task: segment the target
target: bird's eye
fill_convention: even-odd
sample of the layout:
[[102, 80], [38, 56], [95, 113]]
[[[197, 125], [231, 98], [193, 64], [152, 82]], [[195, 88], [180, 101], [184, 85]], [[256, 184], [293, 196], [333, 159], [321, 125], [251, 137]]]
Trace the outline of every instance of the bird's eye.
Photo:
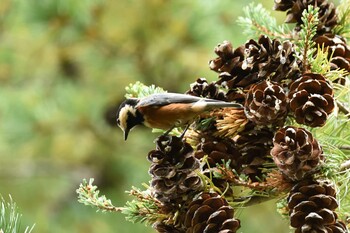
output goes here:
[[117, 119], [117, 124], [120, 125], [120, 119]]

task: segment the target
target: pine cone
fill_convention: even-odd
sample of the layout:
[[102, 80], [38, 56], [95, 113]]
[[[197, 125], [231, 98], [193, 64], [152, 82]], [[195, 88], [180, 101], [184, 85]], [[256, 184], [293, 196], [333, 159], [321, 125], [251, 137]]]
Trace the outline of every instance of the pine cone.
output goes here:
[[336, 9], [333, 3], [330, 3], [325, 0], [275, 0], [274, 10], [281, 11], [287, 11], [287, 17], [285, 21], [287, 23], [297, 23], [295, 30], [298, 31], [300, 30], [300, 27], [303, 23], [301, 19], [302, 17], [302, 12], [306, 9], [308, 9], [308, 5], [316, 6], [319, 7], [319, 13], [318, 17], [319, 19], [319, 23], [317, 27], [317, 34], [321, 34], [329, 32], [337, 25], [338, 17], [337, 19]]
[[348, 233], [347, 227], [346, 226], [344, 222], [337, 220], [336, 223], [335, 223], [331, 225], [326, 226], [327, 232], [334, 233]]
[[191, 84], [190, 86], [190, 90], [185, 93], [187, 94], [200, 97], [202, 97], [212, 99], [222, 100], [223, 101], [227, 101], [227, 99], [224, 92], [221, 90], [220, 89], [218, 84], [212, 83], [208, 84], [207, 80], [204, 78], [200, 78], [196, 80], [196, 82]]
[[182, 229], [180, 229], [172, 225], [168, 225], [164, 223], [158, 222], [157, 222], [151, 226], [158, 232], [161, 233], [185, 233], [186, 231]]
[[274, 127], [278, 127], [283, 126], [286, 117], [288, 112], [287, 109], [288, 104], [287, 101], [287, 97], [282, 87], [277, 83], [266, 81], [261, 82], [253, 85], [250, 89], [247, 95], [245, 103], [245, 111], [247, 118], [256, 124], [259, 125]]
[[[210, 135], [203, 135], [201, 141], [198, 145], [195, 154], [195, 158], [201, 159], [205, 156], [207, 156], [208, 163], [209, 167], [205, 164], [203, 168], [204, 169], [203, 173], [209, 177], [211, 176], [211, 170], [216, 168], [217, 164], [221, 164], [226, 163], [230, 160], [230, 168], [237, 170], [239, 170], [240, 166], [238, 162], [241, 156], [232, 139], [226, 138], [217, 138]], [[223, 191], [227, 189], [227, 181], [222, 179], [212, 178], [212, 182], [219, 188]], [[233, 190], [228, 190], [229, 194]]]
[[223, 42], [216, 47], [214, 51], [219, 57], [209, 61], [209, 68], [214, 71], [220, 74], [217, 84], [221, 85], [229, 89], [232, 89], [238, 87], [244, 87], [248, 85], [253, 82], [257, 82], [256, 78], [257, 74], [251, 72], [250, 68], [243, 69], [242, 66], [244, 58], [244, 49], [245, 51], [244, 45], [234, 49], [231, 43], [227, 41]]
[[156, 142], [156, 150], [151, 151], [148, 156], [148, 160], [152, 163], [148, 172], [152, 175], [151, 186], [154, 191], [155, 197], [162, 202], [167, 203], [171, 203], [182, 202], [183, 199], [187, 199], [186, 195], [189, 195], [191, 192], [196, 193], [202, 189], [202, 183], [200, 177], [196, 174], [195, 170], [199, 168], [199, 161], [194, 156], [192, 147], [188, 143], [183, 142], [181, 138], [173, 136], [167, 136], [161, 135]]
[[243, 105], [245, 101], [246, 95], [245, 91], [241, 88], [233, 88], [235, 89], [230, 89], [226, 94], [226, 96], [229, 102], [234, 102], [239, 103]]
[[269, 130], [255, 130], [254, 127], [247, 125], [246, 130], [240, 133], [234, 138], [235, 144], [239, 151], [242, 155], [238, 161], [239, 168], [237, 171], [248, 176], [252, 181], [258, 181], [263, 179], [263, 175], [262, 170], [264, 164], [273, 162], [270, 157], [270, 151], [272, 147], [272, 143], [273, 133]]
[[276, 39], [272, 40], [268, 37], [262, 34], [257, 41], [250, 39], [245, 45], [245, 59], [242, 65], [244, 69], [245, 68], [249, 68], [254, 72], [258, 72], [258, 76], [257, 80], [263, 80], [269, 77], [272, 81], [279, 82], [290, 79], [300, 72], [298, 65], [300, 61], [296, 60], [294, 44], [289, 41], [285, 41], [282, 43]]
[[228, 204], [226, 200], [215, 193], [203, 193], [199, 198], [191, 202], [189, 206], [188, 210], [185, 216], [184, 224], [187, 230], [186, 233], [200, 233], [204, 232], [227, 233], [233, 233], [237, 231], [240, 227], [240, 221], [234, 218], [234, 211], [232, 207]]
[[326, 122], [328, 115], [333, 111], [335, 103], [333, 97], [333, 90], [322, 75], [313, 73], [306, 73], [301, 77], [290, 84], [290, 92], [288, 96], [290, 100], [290, 110], [293, 112], [297, 122], [303, 124], [313, 127], [323, 126]]
[[211, 167], [215, 167], [217, 163], [221, 164], [230, 160], [232, 169], [237, 167], [237, 161], [241, 155], [235, 146], [234, 142], [228, 138], [218, 138], [208, 135], [203, 135], [201, 142], [198, 144], [197, 149], [195, 153], [195, 157], [199, 159], [203, 158], [206, 154], [208, 157], [208, 162]]
[[[333, 211], [339, 206], [336, 199], [336, 192], [333, 186], [328, 183], [309, 180], [304, 180], [293, 187], [287, 199], [290, 218], [290, 223], [292, 227], [296, 228], [295, 233], [320, 232], [329, 233], [334, 232], [327, 229], [341, 229], [343, 225], [336, 222], [337, 218], [337, 214]], [[337, 232], [347, 232], [341, 230]]]
[[[344, 69], [345, 71], [350, 72], [350, 47], [347, 43], [346, 39], [338, 35], [334, 35], [329, 33], [323, 35], [317, 36], [314, 40], [318, 46], [328, 52], [328, 59], [330, 59], [331, 66], [331, 70]], [[343, 86], [345, 83], [345, 78], [341, 78], [343, 79], [333, 81], [336, 82], [341, 83]]]
[[266, 182], [266, 183], [269, 187], [273, 187], [280, 193], [285, 193], [290, 191], [294, 184], [293, 182], [284, 175], [278, 170], [272, 170], [271, 172], [267, 173]]
[[238, 76], [242, 78], [249, 72], [243, 70], [242, 67], [242, 62], [244, 59], [244, 47], [242, 46], [235, 49], [233, 49], [232, 43], [228, 41], [224, 41], [224, 42], [219, 44], [215, 47], [214, 51], [219, 57], [209, 61], [209, 68], [214, 71], [218, 73], [226, 72], [230, 73], [233, 77]]
[[302, 128], [298, 128], [290, 126], [286, 126], [276, 132], [273, 141], [274, 146], [271, 151], [272, 156], [274, 161], [282, 173], [292, 180], [301, 180], [310, 175], [316, 172], [318, 168], [323, 157], [321, 148], [317, 141], [315, 140], [310, 132]]

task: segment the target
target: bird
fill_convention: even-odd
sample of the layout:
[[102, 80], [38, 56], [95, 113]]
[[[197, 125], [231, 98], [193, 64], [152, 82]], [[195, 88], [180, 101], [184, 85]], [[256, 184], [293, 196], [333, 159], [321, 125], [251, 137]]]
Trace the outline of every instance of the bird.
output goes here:
[[167, 130], [166, 134], [176, 127], [188, 125], [199, 115], [205, 112], [218, 108], [229, 107], [242, 108], [242, 105], [234, 102], [227, 102], [213, 99], [203, 98], [185, 94], [173, 93], [169, 93], [157, 93], [141, 98], [127, 98], [119, 107], [117, 114], [117, 123], [124, 133], [124, 140], [127, 140], [130, 130], [139, 125], [144, 125], [150, 128], [155, 128]]

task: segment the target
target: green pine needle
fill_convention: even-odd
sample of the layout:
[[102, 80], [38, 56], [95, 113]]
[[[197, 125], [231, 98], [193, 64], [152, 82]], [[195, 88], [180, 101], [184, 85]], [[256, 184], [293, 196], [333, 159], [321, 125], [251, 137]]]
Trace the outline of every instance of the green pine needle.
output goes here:
[[138, 81], [134, 84], [130, 84], [125, 88], [127, 93], [125, 96], [127, 98], [142, 98], [151, 95], [151, 94], [162, 93], [166, 92], [165, 90], [159, 87], [157, 87], [154, 85], [148, 86]]
[[[10, 197], [10, 201], [6, 202], [3, 197], [0, 198], [1, 200], [0, 215], [0, 232], [3, 233], [17, 233], [21, 232], [21, 223], [20, 225], [22, 215], [20, 215], [17, 211], [17, 206], [15, 202], [13, 201], [11, 195]], [[29, 233], [33, 231], [34, 225], [31, 228], [27, 226], [25, 230], [24, 229], [24, 233]]]
[[131, 196], [135, 197], [137, 200], [128, 201], [122, 211], [122, 213], [126, 215], [126, 220], [130, 221], [134, 223], [140, 222], [149, 225], [153, 224], [156, 222], [168, 221], [166, 222], [172, 221], [174, 215], [170, 214], [163, 214], [161, 208], [163, 205], [158, 200], [154, 198], [149, 189], [145, 191], [141, 191], [140, 189], [133, 187], [132, 190], [127, 192]]
[[85, 178], [82, 182], [79, 187], [76, 191], [78, 195], [78, 201], [83, 204], [97, 208], [97, 211], [108, 212], [120, 212], [126, 215], [127, 220], [135, 223], [139, 222], [147, 224], [152, 224], [158, 221], [163, 220], [167, 220], [174, 216], [169, 216], [161, 213], [160, 209], [162, 204], [153, 197], [148, 190], [146, 191], [142, 191], [134, 187], [131, 191], [128, 192], [130, 195], [136, 197], [136, 200], [133, 200], [126, 203], [126, 206], [122, 207], [116, 207], [112, 204], [111, 200], [107, 199], [104, 195], [100, 196], [99, 194], [100, 192], [97, 186], [93, 185], [94, 179], [90, 178], [89, 183]]
[[323, 45], [322, 47], [318, 46], [317, 50], [316, 55], [310, 62], [311, 70], [311, 72], [316, 73], [323, 75], [331, 82], [333, 82], [338, 79], [344, 78], [348, 75], [347, 71], [343, 69], [331, 70], [331, 60], [332, 56], [328, 57], [328, 47], [326, 50]]
[[112, 204], [111, 200], [107, 199], [104, 195], [100, 196], [99, 195], [99, 191], [97, 186], [93, 185], [94, 179], [90, 177], [89, 183], [85, 178], [82, 182], [79, 187], [76, 191], [78, 195], [78, 200], [79, 202], [89, 206], [96, 207], [97, 211], [108, 212], [119, 212], [123, 210], [123, 208], [116, 207]]
[[244, 31], [242, 32], [251, 38], [258, 38], [262, 34], [266, 35], [272, 38], [291, 39], [292, 37], [291, 33], [291, 29], [285, 24], [281, 25], [277, 25], [276, 19], [272, 17], [268, 11], [260, 4], [256, 5], [252, 3], [243, 9], [245, 17], [239, 17], [236, 23], [240, 24]]
[[329, 116], [326, 125], [320, 128], [310, 128], [310, 130], [314, 136], [322, 146], [323, 152], [325, 156], [325, 162], [320, 172], [329, 179], [333, 181], [337, 186], [338, 193], [337, 198], [340, 204], [339, 209], [339, 214], [343, 216], [350, 212], [350, 189], [349, 191], [350, 168], [344, 168], [344, 164], [348, 162], [350, 158], [350, 150], [343, 149], [350, 145], [350, 120], [346, 116], [342, 115], [337, 116], [334, 113]]
[[324, 49], [324, 46], [320, 47], [319, 48], [318, 46], [316, 55], [314, 58], [310, 63], [311, 67], [311, 71], [314, 73], [325, 75], [329, 72], [331, 67], [330, 63], [330, 59], [328, 57], [328, 49]]
[[348, 39], [350, 39], [350, 0], [342, 0], [340, 5], [337, 7], [338, 13], [339, 18], [337, 26], [333, 29], [333, 33], [339, 35], [340, 35]]
[[319, 8], [315, 8], [311, 5], [309, 5], [308, 8], [303, 11], [302, 16], [302, 20], [303, 24], [301, 26], [301, 30], [299, 34], [300, 39], [296, 41], [297, 47], [297, 51], [301, 54], [302, 58], [303, 65], [304, 71], [310, 68], [310, 64], [313, 64], [314, 59], [314, 55], [316, 51], [315, 43], [313, 40], [314, 36], [316, 35], [318, 22], [319, 22], [318, 15]]

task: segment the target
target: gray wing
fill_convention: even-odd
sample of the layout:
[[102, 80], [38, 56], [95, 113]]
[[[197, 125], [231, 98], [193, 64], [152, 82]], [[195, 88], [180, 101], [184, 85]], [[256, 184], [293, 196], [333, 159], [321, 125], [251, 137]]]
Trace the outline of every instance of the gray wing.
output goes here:
[[207, 102], [222, 102], [222, 101], [210, 99], [207, 99], [189, 95], [184, 94], [172, 93], [161, 93], [157, 94], [153, 94], [149, 96], [142, 98], [140, 101], [137, 105], [137, 107], [140, 107], [152, 105], [157, 106], [161, 106], [173, 103], [194, 103], [200, 100]]

